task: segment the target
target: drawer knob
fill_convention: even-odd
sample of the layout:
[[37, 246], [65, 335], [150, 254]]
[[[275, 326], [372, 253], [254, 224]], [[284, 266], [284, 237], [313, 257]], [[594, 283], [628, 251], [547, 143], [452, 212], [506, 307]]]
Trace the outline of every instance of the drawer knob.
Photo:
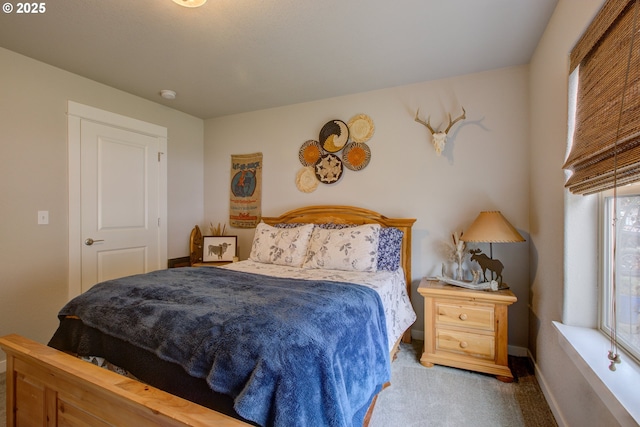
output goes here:
[[460, 347], [462, 348], [466, 348], [468, 347], [468, 343], [464, 341], [460, 342]]
[[466, 313], [463, 313], [459, 315], [459, 319], [463, 321], [466, 320], [467, 320], [468, 317]]

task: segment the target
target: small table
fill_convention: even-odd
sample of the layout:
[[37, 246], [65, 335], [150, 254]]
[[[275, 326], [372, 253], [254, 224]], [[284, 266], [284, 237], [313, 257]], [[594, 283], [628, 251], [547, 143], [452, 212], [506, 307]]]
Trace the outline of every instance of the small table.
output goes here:
[[471, 370], [495, 375], [497, 379], [507, 383], [513, 381], [513, 376], [508, 366], [508, 306], [518, 300], [510, 290], [488, 291], [477, 291], [446, 284], [437, 280], [423, 278], [417, 290], [424, 298], [424, 334], [424, 350], [419, 363], [426, 367], [431, 367], [436, 364]]

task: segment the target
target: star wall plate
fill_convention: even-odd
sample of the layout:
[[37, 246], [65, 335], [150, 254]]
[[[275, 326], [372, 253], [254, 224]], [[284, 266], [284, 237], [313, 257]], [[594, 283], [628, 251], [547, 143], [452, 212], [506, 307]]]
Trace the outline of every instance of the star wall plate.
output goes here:
[[334, 154], [329, 153], [323, 155], [314, 166], [316, 176], [319, 181], [325, 184], [331, 184], [337, 182], [343, 174], [343, 164], [340, 158]]

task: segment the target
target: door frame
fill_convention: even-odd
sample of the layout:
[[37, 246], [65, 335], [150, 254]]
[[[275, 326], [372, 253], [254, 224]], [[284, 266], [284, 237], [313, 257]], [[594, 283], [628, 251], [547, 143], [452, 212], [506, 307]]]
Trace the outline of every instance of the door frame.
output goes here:
[[167, 258], [167, 133], [167, 129], [161, 126], [78, 103], [73, 101], [68, 101], [67, 115], [68, 123], [68, 174], [69, 196], [69, 225], [68, 229], [69, 237], [68, 243], [69, 257], [68, 261], [69, 283], [69, 300], [81, 293], [81, 259], [82, 244], [81, 221], [81, 151], [81, 121], [90, 121], [143, 134], [157, 138], [159, 149], [158, 205], [159, 223], [159, 249], [158, 254], [160, 263]]

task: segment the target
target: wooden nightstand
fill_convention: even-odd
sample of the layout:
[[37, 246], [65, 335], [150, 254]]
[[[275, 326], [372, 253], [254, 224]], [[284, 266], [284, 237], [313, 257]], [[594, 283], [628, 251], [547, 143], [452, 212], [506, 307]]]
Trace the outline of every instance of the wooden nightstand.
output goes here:
[[513, 382], [513, 376], [508, 366], [508, 306], [518, 300], [510, 290], [490, 291], [477, 291], [446, 284], [440, 281], [423, 278], [417, 290], [425, 299], [424, 351], [420, 360], [421, 364], [428, 367], [438, 364], [492, 374], [498, 379], [505, 382]]

